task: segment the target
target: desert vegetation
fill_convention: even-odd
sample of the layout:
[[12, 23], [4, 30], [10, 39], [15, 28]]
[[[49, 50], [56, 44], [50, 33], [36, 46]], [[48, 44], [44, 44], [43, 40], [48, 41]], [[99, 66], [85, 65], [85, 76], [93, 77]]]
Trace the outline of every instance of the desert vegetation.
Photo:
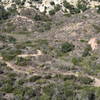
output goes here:
[[[25, 0], [14, 0], [13, 2], [7, 3], [12, 4], [10, 8], [4, 4], [2, 0], [1, 0], [0, 3], [0, 100], [100, 100], [100, 38], [99, 40], [100, 34], [100, 7], [95, 5], [91, 8], [91, 3], [100, 2], [99, 0], [92, 0], [91, 2], [84, 0], [78, 0], [78, 2], [71, 2], [64, 0], [60, 3], [54, 0], [49, 2], [51, 3], [46, 5], [43, 0], [32, 0], [28, 2]], [[42, 13], [41, 10], [45, 10]]]

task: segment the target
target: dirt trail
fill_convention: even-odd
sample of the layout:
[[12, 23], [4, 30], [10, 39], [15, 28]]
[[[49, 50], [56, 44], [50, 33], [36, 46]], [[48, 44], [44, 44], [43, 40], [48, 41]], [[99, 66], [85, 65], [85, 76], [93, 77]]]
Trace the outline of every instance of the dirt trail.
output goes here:
[[[20, 67], [12, 64], [12, 63], [5, 61], [5, 62], [7, 65], [7, 67], [11, 68], [13, 71], [24, 74], [31, 75], [37, 75], [39, 73], [43, 73], [46, 71], [43, 70], [30, 67], [26, 68], [27, 69], [22, 68], [24, 69], [18, 68]], [[64, 72], [56, 70], [50, 70], [45, 73], [49, 73], [53, 74], [53, 73], [65, 75], [73, 75], [77, 77], [80, 75], [77, 73], [75, 73], [70, 71], [68, 72]], [[93, 86], [98, 87], [100, 87], [100, 79], [93, 76], [88, 75], [84, 75], [87, 76], [92, 79], [94, 79], [94, 81]], [[0, 57], [0, 60], [3, 60], [3, 57]]]
[[20, 57], [24, 57], [22, 58], [31, 57], [37, 57], [43, 55], [42, 51], [38, 50], [37, 49], [37, 54], [22, 54], [17, 56]]

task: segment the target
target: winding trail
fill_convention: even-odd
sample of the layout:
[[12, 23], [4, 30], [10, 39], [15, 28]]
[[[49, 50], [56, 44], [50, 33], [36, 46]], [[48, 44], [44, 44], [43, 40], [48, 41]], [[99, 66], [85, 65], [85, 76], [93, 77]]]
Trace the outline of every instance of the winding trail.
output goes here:
[[17, 56], [20, 57], [25, 58], [28, 57], [35, 57], [42, 56], [43, 55], [42, 51], [38, 50], [37, 49], [37, 54], [22, 54]]
[[[40, 73], [44, 73], [45, 72], [42, 68], [42, 70], [38, 68], [29, 67], [27, 68], [22, 68], [11, 63], [6, 61], [3, 61], [8, 65], [6, 66], [12, 69], [12, 70], [18, 73], [20, 73], [30, 75], [36, 75]], [[53, 73], [65, 75], [73, 75], [77, 77], [80, 75], [78, 73], [70, 72], [72, 71], [66, 72], [64, 72], [56, 70], [50, 70], [45, 73], [49, 73], [53, 74]], [[92, 85], [96, 87], [100, 87], [100, 79], [93, 76], [88, 75], [84, 75], [87, 76], [95, 81], [94, 82]], [[0, 57], [0, 60], [3, 60], [3, 57]]]

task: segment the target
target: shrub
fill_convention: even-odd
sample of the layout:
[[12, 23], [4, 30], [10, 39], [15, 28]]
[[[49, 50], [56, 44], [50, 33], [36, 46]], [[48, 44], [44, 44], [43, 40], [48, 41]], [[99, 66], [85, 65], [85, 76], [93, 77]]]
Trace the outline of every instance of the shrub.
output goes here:
[[66, 42], [62, 44], [61, 47], [61, 51], [64, 53], [70, 52], [70, 51], [74, 50], [74, 48], [75, 46], [71, 43]]
[[13, 83], [12, 80], [8, 79], [2, 81], [5, 81], [3, 83], [3, 87], [1, 89], [2, 91], [8, 93], [12, 93], [14, 89]]
[[15, 0], [15, 2], [17, 5], [21, 4], [21, 0]]
[[14, 37], [5, 35], [0, 35], [0, 41], [4, 42], [15, 43], [16, 41], [16, 39]]
[[[31, 98], [31, 97], [35, 97], [37, 95], [37, 91], [31, 87], [25, 87], [24, 91], [25, 89], [25, 92], [24, 97]], [[33, 99], [32, 98], [32, 100], [33, 100]]]
[[[19, 86], [20, 87], [16, 87], [13, 91], [14, 95], [15, 95], [22, 98], [23, 97], [25, 92], [24, 88]], [[22, 99], [20, 99], [20, 100], [24, 100]], [[19, 99], [18, 99], [18, 100], [19, 100]]]
[[85, 48], [83, 53], [82, 56], [85, 57], [90, 55], [91, 47], [90, 45], [87, 45], [86, 48]]
[[47, 16], [44, 14], [37, 14], [32, 18], [36, 21], [43, 21], [44, 22], [51, 21], [51, 19]]
[[69, 9], [73, 8], [73, 5], [69, 5], [71, 4], [65, 0], [64, 0], [63, 5], [64, 7]]
[[72, 63], [75, 65], [79, 65], [82, 60], [82, 58], [78, 58], [74, 57], [73, 59], [72, 57]]
[[94, 80], [88, 77], [86, 77], [80, 76], [82, 77], [78, 77], [78, 80], [81, 82], [79, 83], [87, 84], [91, 84]]
[[81, 1], [81, 0], [77, 2], [79, 3], [77, 5], [78, 9], [79, 9], [84, 12], [84, 11], [88, 9], [87, 5], [87, 1], [83, 1], [85, 0]]
[[70, 13], [73, 14], [75, 14], [80, 13], [80, 9], [76, 8], [72, 8], [71, 10], [70, 8]]
[[8, 84], [6, 84], [2, 87], [2, 91], [3, 91], [7, 93], [12, 93], [12, 92], [14, 89], [12, 85], [7, 83]]
[[44, 93], [41, 97], [40, 95], [40, 100], [50, 100], [50, 96], [49, 96], [45, 94]]
[[2, 5], [0, 5], [0, 20], [7, 19], [8, 18], [10, 14], [6, 11]]
[[3, 29], [2, 28], [3, 32], [10, 33], [14, 31], [16, 27], [17, 26], [11, 23], [7, 23], [5, 27]]
[[55, 5], [55, 2], [51, 1], [50, 3], [51, 5]]
[[50, 22], [39, 22], [41, 23], [37, 23], [36, 27], [36, 31], [43, 32], [51, 29], [51, 27], [52, 23]]
[[53, 96], [54, 92], [54, 88], [55, 84], [52, 84], [52, 83], [48, 85], [43, 88], [43, 92], [47, 95], [51, 97]]
[[3, 59], [8, 61], [14, 59], [17, 55], [21, 53], [21, 51], [17, 49], [8, 49], [3, 51], [2, 50], [1, 54], [3, 58]]
[[62, 7], [58, 4], [54, 6], [55, 12], [59, 11], [61, 8]]
[[72, 75], [65, 75], [61, 76], [64, 81], [69, 80], [76, 80], [78, 78], [76, 76]]
[[42, 77], [40, 76], [35, 76], [37, 75], [30, 77], [29, 81], [31, 82], [35, 82], [35, 81], [40, 79]]
[[76, 8], [68, 2], [66, 1], [64, 1], [63, 4], [65, 8], [69, 9], [70, 13], [73, 14], [80, 13], [80, 9]]
[[[70, 80], [66, 81], [65, 80], [64, 87], [64, 92], [67, 98], [68, 97], [73, 97], [73, 96], [75, 89], [76, 86], [74, 82], [72, 81], [68, 81]], [[73, 92], [73, 90], [74, 90], [74, 91]], [[69, 98], [69, 100], [70, 100], [70, 99]], [[72, 98], [72, 100], [73, 100], [73, 99]]]
[[36, 21], [42, 20], [40, 15], [36, 14], [33, 19]]
[[99, 33], [100, 31], [100, 26], [98, 25], [93, 25], [93, 26], [97, 33]]
[[17, 57], [15, 63], [17, 65], [21, 66], [25, 66], [29, 65], [30, 59], [28, 58]]
[[98, 8], [97, 13], [100, 14], [100, 6], [96, 7]]
[[18, 80], [18, 85], [22, 85], [27, 81], [25, 79], [22, 79]]
[[54, 9], [49, 11], [49, 15], [54, 15], [55, 14], [55, 10]]

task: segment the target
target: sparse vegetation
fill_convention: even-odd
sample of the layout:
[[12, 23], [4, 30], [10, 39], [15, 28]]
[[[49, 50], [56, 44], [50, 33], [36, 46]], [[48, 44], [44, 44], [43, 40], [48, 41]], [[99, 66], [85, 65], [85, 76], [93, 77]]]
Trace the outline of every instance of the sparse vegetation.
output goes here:
[[[50, 3], [50, 7], [46, 6], [41, 10], [45, 9], [45, 11], [40, 13], [38, 7], [42, 5], [42, 0], [32, 0], [28, 2], [27, 0], [14, 0], [9, 9], [10, 4], [8, 3], [5, 4], [1, 3], [0, 8], [0, 100], [100, 100], [100, 53], [99, 47], [100, 45], [100, 39], [99, 41], [100, 33], [99, 21], [100, 17], [99, 15], [100, 11], [99, 6], [95, 7], [99, 9], [89, 9], [90, 5], [89, 1], [83, 0], [79, 0], [74, 6], [74, 0], [72, 4], [71, 2], [64, 0], [61, 5], [57, 0], [55, 1], [52, 0]], [[97, 42], [97, 48], [93, 50], [91, 45], [87, 45], [91, 39], [92, 38], [96, 38]], [[34, 3], [39, 6], [33, 6]], [[94, 44], [96, 43], [92, 41]], [[96, 1], [98, 0], [93, 0]]]

